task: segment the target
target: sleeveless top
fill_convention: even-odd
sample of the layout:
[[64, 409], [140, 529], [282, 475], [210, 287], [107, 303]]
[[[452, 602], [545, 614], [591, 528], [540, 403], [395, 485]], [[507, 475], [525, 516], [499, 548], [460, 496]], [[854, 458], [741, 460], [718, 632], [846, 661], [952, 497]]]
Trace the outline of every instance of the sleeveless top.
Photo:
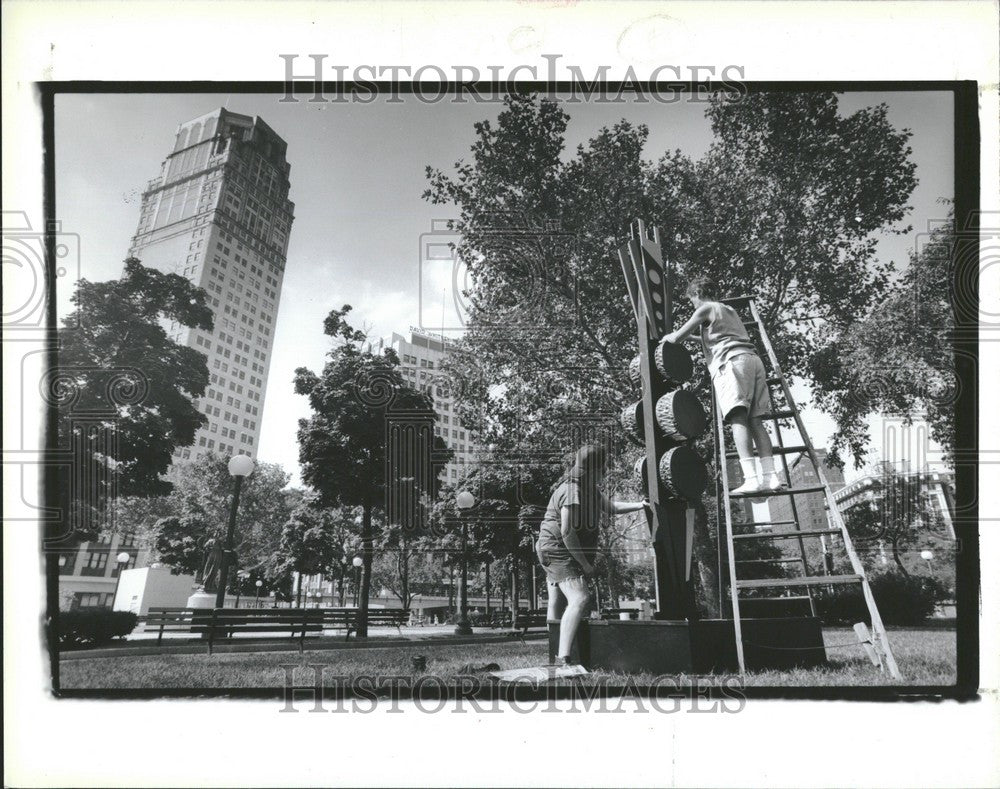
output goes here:
[[710, 372], [713, 377], [717, 375], [722, 364], [737, 356], [749, 353], [756, 354], [756, 350], [739, 316], [733, 308], [718, 302], [705, 302], [710, 309], [709, 319], [701, 325], [701, 341]]
[[538, 550], [547, 552], [553, 558], [566, 558], [570, 556], [562, 537], [561, 510], [563, 506], [576, 505], [580, 507], [577, 535], [583, 552], [589, 556], [597, 551], [600, 516], [610, 512], [612, 506], [608, 498], [598, 490], [592, 489], [588, 494], [577, 480], [569, 479], [560, 483], [552, 493], [540, 527], [538, 542]]

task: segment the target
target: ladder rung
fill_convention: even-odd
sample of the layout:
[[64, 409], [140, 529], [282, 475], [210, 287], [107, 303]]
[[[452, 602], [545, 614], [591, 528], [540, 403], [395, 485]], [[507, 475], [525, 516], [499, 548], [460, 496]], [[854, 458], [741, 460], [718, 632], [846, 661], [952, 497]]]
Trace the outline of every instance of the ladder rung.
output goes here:
[[769, 490], [735, 494], [731, 493], [728, 495], [731, 499], [754, 498], [762, 498], [785, 495], [794, 495], [825, 491], [824, 485], [795, 488], [786, 488], [781, 490], [771, 491]]
[[740, 304], [748, 304], [751, 300], [751, 296], [747, 295], [725, 298], [718, 300], [722, 303], [732, 306]]
[[733, 534], [733, 540], [760, 539], [772, 539], [793, 538], [805, 536], [832, 535], [832, 534], [841, 535], [840, 529], [818, 529], [816, 530], [807, 530], [784, 532], [763, 532], [747, 534]]
[[789, 558], [783, 557], [781, 558], [749, 559], [737, 559], [735, 560], [737, 564], [778, 564], [801, 563], [803, 558]]
[[[807, 452], [807, 447], [803, 445], [798, 445], [794, 446], [773, 446], [773, 455], [782, 455], [791, 454], [797, 452]], [[727, 459], [735, 459], [739, 457], [738, 452], [734, 451], [731, 451], [726, 454]]]
[[773, 385], [781, 383], [781, 376], [775, 376], [773, 377], [767, 377], [766, 381], [768, 385]]
[[768, 420], [790, 418], [796, 415], [797, 411], [794, 409], [778, 410], [769, 414], [765, 414], [760, 417], [763, 420]]
[[785, 521], [762, 522], [742, 523], [734, 523], [734, 526], [739, 526], [744, 527], [748, 526], [757, 527], [772, 526], [795, 525], [797, 521], [791, 520], [787, 520]]
[[807, 595], [791, 595], [787, 596], [767, 597], [754, 597], [742, 598], [740, 602], [744, 604], [748, 602], [761, 601], [784, 601], [807, 600], [812, 599]]
[[756, 588], [781, 587], [814, 586], [835, 584], [839, 585], [855, 583], [860, 583], [863, 577], [859, 575], [839, 575], [835, 576], [813, 576], [793, 578], [740, 580], [736, 582], [737, 589], [751, 589]]

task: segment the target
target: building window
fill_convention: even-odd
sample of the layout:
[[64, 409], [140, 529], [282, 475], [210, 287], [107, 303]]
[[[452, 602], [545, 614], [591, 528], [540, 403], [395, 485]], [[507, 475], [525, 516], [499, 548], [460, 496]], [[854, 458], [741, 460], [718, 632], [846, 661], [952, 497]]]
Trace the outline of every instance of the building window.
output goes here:
[[107, 564], [108, 556], [108, 552], [104, 551], [90, 551], [87, 555], [84, 565], [81, 571], [81, 575], [90, 576], [103, 576]]
[[109, 595], [101, 593], [76, 593], [76, 607], [81, 608], [100, 607], [106, 604], [106, 600]]

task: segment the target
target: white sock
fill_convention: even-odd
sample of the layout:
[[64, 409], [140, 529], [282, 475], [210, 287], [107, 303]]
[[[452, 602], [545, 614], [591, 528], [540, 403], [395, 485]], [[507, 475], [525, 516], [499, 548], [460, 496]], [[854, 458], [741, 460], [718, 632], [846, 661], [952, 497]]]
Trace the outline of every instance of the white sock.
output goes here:
[[751, 482], [757, 479], [756, 461], [753, 457], [748, 459], [740, 459], [740, 464], [743, 474], [745, 482]]
[[762, 476], [762, 481], [767, 482], [775, 475], [774, 463], [773, 456], [763, 456], [759, 457]]

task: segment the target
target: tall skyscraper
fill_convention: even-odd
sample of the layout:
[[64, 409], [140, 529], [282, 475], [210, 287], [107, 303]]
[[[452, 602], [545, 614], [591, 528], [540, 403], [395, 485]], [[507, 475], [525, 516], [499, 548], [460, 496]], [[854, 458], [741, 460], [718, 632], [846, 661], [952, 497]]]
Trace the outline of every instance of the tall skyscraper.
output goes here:
[[128, 251], [145, 265], [184, 276], [209, 292], [215, 319], [211, 333], [172, 324], [167, 328], [174, 339], [207, 355], [211, 384], [196, 405], [209, 422], [197, 432], [193, 446], [176, 451], [175, 462], [197, 457], [208, 450], [256, 457], [275, 328], [294, 206], [288, 198], [290, 166], [286, 160], [286, 143], [260, 118], [236, 114], [222, 108], [179, 125], [173, 149], [163, 162], [160, 175], [149, 182], [144, 190], [138, 227]]

